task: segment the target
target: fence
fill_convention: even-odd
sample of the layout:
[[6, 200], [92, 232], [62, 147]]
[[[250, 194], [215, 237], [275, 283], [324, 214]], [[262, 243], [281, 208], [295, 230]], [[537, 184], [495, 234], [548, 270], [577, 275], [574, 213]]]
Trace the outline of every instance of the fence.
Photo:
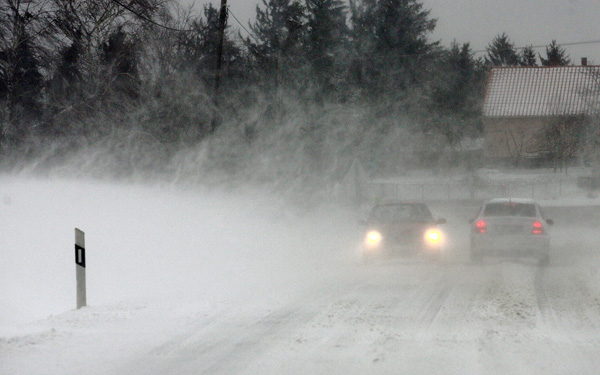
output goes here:
[[510, 197], [529, 198], [541, 200], [550, 200], [560, 198], [564, 193], [565, 181], [553, 181], [551, 182], [514, 182], [480, 186], [467, 183], [407, 183], [373, 182], [366, 183], [364, 187], [365, 196], [369, 199], [388, 199], [430, 201], [449, 200], [484, 200], [499, 197]]

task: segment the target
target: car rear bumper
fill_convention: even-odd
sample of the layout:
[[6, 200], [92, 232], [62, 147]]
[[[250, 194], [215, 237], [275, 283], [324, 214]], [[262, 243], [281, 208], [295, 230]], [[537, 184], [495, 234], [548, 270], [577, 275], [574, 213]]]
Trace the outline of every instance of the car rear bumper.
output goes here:
[[477, 252], [483, 255], [510, 256], [528, 256], [543, 257], [548, 255], [549, 251], [549, 244], [550, 238], [546, 235], [529, 235], [507, 236], [481, 235], [476, 235], [471, 237], [471, 248], [472, 252]]
[[443, 247], [441, 243], [432, 243], [421, 240], [415, 240], [413, 241], [405, 241], [401, 242], [395, 241], [390, 241], [384, 242], [376, 246], [363, 246], [362, 251], [364, 256], [380, 257], [415, 254], [419, 253], [432, 254], [443, 252]]

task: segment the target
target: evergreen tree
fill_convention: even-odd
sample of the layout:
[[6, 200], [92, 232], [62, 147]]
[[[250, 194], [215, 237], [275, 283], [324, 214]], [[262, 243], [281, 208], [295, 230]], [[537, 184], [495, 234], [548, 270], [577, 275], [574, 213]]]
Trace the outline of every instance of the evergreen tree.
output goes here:
[[79, 43], [74, 42], [69, 45], [61, 48], [57, 56], [58, 60], [56, 68], [51, 78], [47, 83], [47, 90], [48, 106], [46, 109], [45, 120], [40, 129], [40, 134], [45, 136], [68, 133], [71, 129], [70, 128], [71, 123], [78, 121], [83, 117], [90, 115], [90, 107], [82, 104], [86, 102], [83, 76], [81, 72], [81, 52]]
[[557, 46], [556, 40], [552, 40], [551, 44], [546, 47], [546, 58], [543, 58], [540, 54], [540, 59], [543, 66], [565, 66], [571, 63], [569, 56], [566, 54], [566, 50], [558, 45]]
[[291, 86], [297, 86], [296, 80], [306, 60], [302, 52], [303, 42], [305, 38], [306, 24], [305, 7], [297, 0], [262, 0], [263, 8], [256, 6], [256, 21], [250, 25], [251, 37], [244, 38], [244, 43], [248, 49], [251, 57], [261, 77], [262, 84], [268, 87], [281, 88], [282, 85]]
[[[192, 28], [195, 32], [180, 33], [178, 43], [180, 49], [183, 69], [192, 69], [208, 88], [214, 84], [217, 55], [217, 48], [219, 41], [219, 35], [218, 22], [219, 10], [212, 6], [212, 4], [208, 4], [203, 11], [203, 17], [199, 17], [192, 21]], [[223, 43], [223, 50], [222, 77], [230, 78], [221, 81], [226, 86], [232, 84], [232, 81], [238, 80], [243, 76], [242, 55], [240, 48], [233, 41], [229, 34], [229, 25], [226, 25], [225, 36]]]
[[479, 121], [481, 114], [481, 102], [485, 72], [481, 58], [476, 60], [468, 42], [460, 45], [454, 41], [449, 50], [445, 52], [439, 64], [433, 84], [431, 109], [427, 127], [444, 136], [449, 145], [453, 146], [457, 144], [463, 136], [468, 135], [473, 137], [477, 136], [482, 127]]
[[112, 112], [113, 108], [125, 107], [139, 97], [139, 86], [137, 46], [121, 28], [119, 28], [111, 34], [107, 41], [100, 46], [101, 50], [100, 57], [101, 62], [104, 69], [104, 76], [105, 92], [104, 99]]
[[509, 39], [507, 35], [505, 33], [496, 36], [487, 48], [487, 55], [485, 59], [487, 65], [496, 67], [507, 66], [516, 66], [520, 64], [520, 58], [516, 51], [513, 43]]
[[43, 84], [43, 77], [40, 71], [40, 64], [35, 55], [35, 51], [27, 34], [23, 34], [14, 51], [0, 51], [0, 99], [6, 106], [6, 121], [3, 134], [11, 138], [15, 142], [22, 141], [27, 134], [26, 125], [39, 117], [41, 113], [40, 101]]
[[416, 0], [350, 0], [352, 35], [355, 50], [354, 77], [363, 88], [375, 89], [375, 93], [394, 92], [402, 91], [423, 81], [427, 70], [427, 66], [438, 50], [438, 42], [428, 42], [428, 35], [435, 29], [436, 20], [430, 18], [430, 11], [423, 9], [423, 4]]
[[402, 58], [408, 55], [430, 53], [434, 44], [428, 44], [427, 35], [435, 30], [436, 20], [429, 19], [430, 10], [423, 10], [423, 4], [414, 0], [389, 0], [387, 1], [379, 1], [375, 14], [379, 21], [375, 27], [376, 47], [379, 52], [391, 50], [393, 54], [397, 55]]
[[306, 0], [307, 16], [307, 34], [306, 47], [311, 69], [311, 74], [314, 84], [319, 87], [317, 95], [331, 95], [341, 85], [341, 66], [344, 62], [343, 58], [346, 53], [348, 30], [346, 23], [347, 10], [343, 0]]
[[521, 64], [522, 66], [526, 66], [533, 67], [538, 65], [536, 55], [534, 50], [532, 46], [527, 46], [522, 50], [520, 58], [521, 60]]
[[78, 87], [78, 82], [81, 78], [81, 73], [79, 67], [79, 62], [81, 55], [79, 43], [74, 42], [69, 46], [63, 47], [59, 53], [59, 62], [53, 78], [54, 84], [54, 89], [57, 90], [59, 95], [68, 99], [77, 94]]

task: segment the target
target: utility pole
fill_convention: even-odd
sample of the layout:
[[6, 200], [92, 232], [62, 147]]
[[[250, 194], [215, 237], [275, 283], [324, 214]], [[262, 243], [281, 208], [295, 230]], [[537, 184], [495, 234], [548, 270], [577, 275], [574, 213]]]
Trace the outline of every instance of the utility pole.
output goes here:
[[[215, 110], [218, 112], [219, 108], [219, 93], [222, 67], [223, 53], [224, 38], [227, 20], [227, 0], [221, 0], [221, 3], [217, 27], [218, 27], [218, 41], [216, 55], [217, 55], [215, 75], [214, 88], [214, 96]], [[215, 114], [211, 122], [211, 133], [215, 130], [217, 126], [217, 121], [218, 113]]]

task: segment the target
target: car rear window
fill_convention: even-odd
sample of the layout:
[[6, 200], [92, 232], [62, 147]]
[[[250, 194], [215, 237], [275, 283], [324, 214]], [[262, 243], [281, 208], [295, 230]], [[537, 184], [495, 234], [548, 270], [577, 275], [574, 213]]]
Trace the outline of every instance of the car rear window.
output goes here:
[[536, 217], [535, 204], [515, 203], [492, 203], [486, 205], [484, 209], [483, 216], [507, 216], [530, 217]]

